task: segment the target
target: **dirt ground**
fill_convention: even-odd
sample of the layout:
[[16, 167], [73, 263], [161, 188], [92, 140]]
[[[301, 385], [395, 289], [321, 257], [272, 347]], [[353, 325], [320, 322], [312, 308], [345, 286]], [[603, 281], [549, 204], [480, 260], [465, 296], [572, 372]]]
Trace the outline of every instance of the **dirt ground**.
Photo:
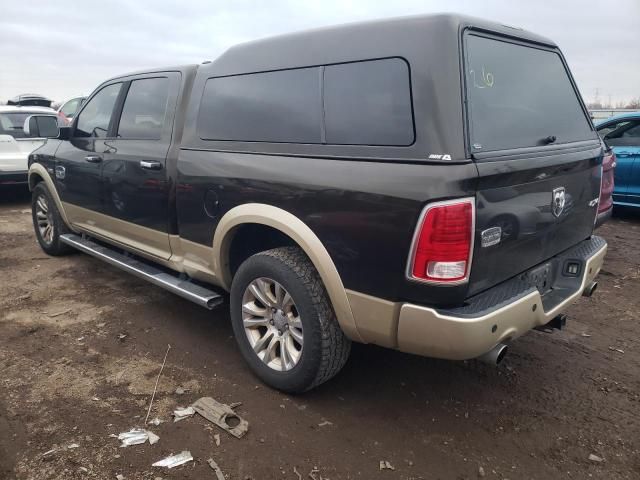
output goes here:
[[[0, 191], [0, 478], [13, 479], [134, 479], [215, 479], [206, 459], [214, 458], [228, 479], [461, 479], [640, 478], [640, 215], [626, 212], [600, 229], [611, 245], [595, 298], [583, 298], [569, 310], [567, 329], [556, 333], [532, 332], [513, 343], [505, 362], [497, 369], [475, 362], [447, 362], [407, 355], [371, 346], [355, 345], [347, 366], [333, 381], [303, 396], [287, 396], [261, 385], [246, 368], [235, 345], [226, 307], [210, 312], [82, 254], [50, 259], [39, 249], [31, 228], [29, 194]], [[250, 422], [250, 432], [238, 440], [198, 416], [171, 424], [170, 412], [177, 406], [186, 406], [201, 396], [211, 396], [222, 402], [243, 402], [237, 412]], [[143, 425], [153, 386], [168, 344], [171, 348], [150, 416], [168, 421], [149, 428], [161, 437], [158, 443], [121, 448], [113, 435]], [[188, 449], [196, 461], [170, 470], [151, 466], [156, 460]], [[387, 461], [396, 469], [380, 470], [380, 460]], [[589, 459], [590, 453], [604, 459], [600, 463]], [[179, 385], [188, 391], [176, 395]], [[220, 433], [220, 446], [213, 440]]]

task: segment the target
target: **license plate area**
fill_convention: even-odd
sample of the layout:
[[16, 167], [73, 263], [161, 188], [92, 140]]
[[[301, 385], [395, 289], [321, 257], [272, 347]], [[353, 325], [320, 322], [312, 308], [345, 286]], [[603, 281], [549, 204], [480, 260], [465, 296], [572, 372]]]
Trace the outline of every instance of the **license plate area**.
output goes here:
[[530, 285], [535, 287], [542, 296], [551, 289], [553, 276], [552, 273], [552, 263], [548, 262], [530, 270], [524, 274], [524, 278]]

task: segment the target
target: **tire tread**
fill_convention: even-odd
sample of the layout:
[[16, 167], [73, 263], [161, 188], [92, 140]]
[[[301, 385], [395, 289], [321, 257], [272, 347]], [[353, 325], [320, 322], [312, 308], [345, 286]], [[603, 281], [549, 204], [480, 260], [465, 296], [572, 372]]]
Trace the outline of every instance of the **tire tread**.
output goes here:
[[[62, 256], [74, 252], [74, 249], [60, 240], [60, 235], [72, 232], [65, 223], [49, 190], [44, 182], [40, 182], [34, 188], [32, 194], [32, 218], [36, 237], [43, 251], [49, 255], [54, 256]], [[51, 245], [47, 245], [41, 240], [35, 217], [35, 204], [37, 197], [41, 194], [46, 196], [48, 206], [52, 213], [54, 224], [54, 238]]]
[[313, 305], [318, 314], [321, 333], [321, 359], [320, 366], [314, 380], [305, 390], [309, 390], [329, 380], [339, 372], [347, 361], [350, 353], [351, 343], [340, 327], [323, 283], [317, 271], [305, 253], [299, 247], [289, 246], [272, 249], [256, 254], [269, 256], [279, 261], [295, 272], [311, 296]]

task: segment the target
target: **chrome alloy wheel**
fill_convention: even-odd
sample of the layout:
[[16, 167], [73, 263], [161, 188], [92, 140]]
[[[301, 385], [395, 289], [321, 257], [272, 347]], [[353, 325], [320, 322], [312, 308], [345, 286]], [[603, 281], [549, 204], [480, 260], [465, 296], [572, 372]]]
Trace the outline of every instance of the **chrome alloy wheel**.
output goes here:
[[251, 346], [256, 354], [266, 365], [275, 370], [282, 371], [288, 371], [295, 367], [301, 359], [303, 346], [303, 329], [298, 310], [291, 296], [281, 284], [269, 278], [261, 277], [252, 281], [245, 290], [242, 301], [242, 316], [245, 333]]
[[54, 226], [51, 212], [49, 208], [48, 201], [44, 194], [37, 197], [36, 206], [36, 217], [38, 229], [42, 240], [48, 245], [52, 243], [54, 234]]

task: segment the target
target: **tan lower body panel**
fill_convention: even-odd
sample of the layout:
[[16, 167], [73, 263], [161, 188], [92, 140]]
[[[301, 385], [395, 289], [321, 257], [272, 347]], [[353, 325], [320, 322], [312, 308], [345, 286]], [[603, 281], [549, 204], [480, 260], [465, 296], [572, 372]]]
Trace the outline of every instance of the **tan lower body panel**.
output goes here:
[[535, 327], [546, 324], [579, 298], [586, 286], [593, 280], [600, 270], [608, 247], [605, 246], [587, 261], [584, 275], [579, 289], [550, 311], [545, 312], [540, 294], [535, 291], [516, 301], [484, 316], [475, 318], [465, 318], [443, 315], [434, 309], [410, 304], [403, 304], [400, 310], [398, 325], [398, 349], [402, 351], [426, 356], [456, 360], [474, 358], [487, 352], [500, 343], [511, 341]]
[[148, 255], [167, 261], [171, 256], [171, 252], [168, 233], [141, 226], [106, 215], [69, 203], [63, 202], [62, 205], [71, 224], [78, 229], [99, 237], [133, 249], [137, 252], [143, 252]]
[[348, 299], [358, 331], [363, 341], [369, 343], [391, 348], [397, 348], [397, 337], [398, 321], [401, 303], [393, 302], [382, 299], [351, 290], [346, 290]]
[[213, 248], [190, 241], [182, 238], [177, 235], [169, 235], [171, 249], [173, 253], [171, 259], [176, 265], [180, 265], [180, 271], [186, 273], [193, 278], [220, 286], [220, 282], [218, 276], [213, 268], [214, 259]]

